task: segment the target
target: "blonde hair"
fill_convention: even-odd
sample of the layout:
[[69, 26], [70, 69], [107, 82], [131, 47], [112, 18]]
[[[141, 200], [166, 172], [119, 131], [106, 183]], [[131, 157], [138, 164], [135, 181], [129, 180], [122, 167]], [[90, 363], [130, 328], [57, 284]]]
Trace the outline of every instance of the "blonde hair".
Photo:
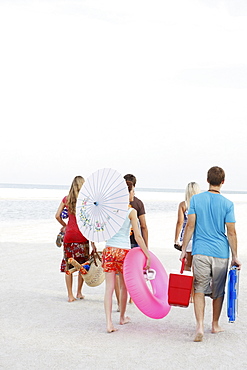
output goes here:
[[76, 204], [78, 195], [81, 188], [85, 181], [83, 177], [81, 176], [76, 176], [73, 181], [67, 198], [67, 204], [68, 210], [71, 214], [75, 214], [76, 212]]
[[187, 209], [189, 209], [190, 205], [190, 200], [193, 195], [200, 193], [200, 189], [199, 185], [195, 182], [190, 182], [187, 186], [185, 192], [185, 198]]

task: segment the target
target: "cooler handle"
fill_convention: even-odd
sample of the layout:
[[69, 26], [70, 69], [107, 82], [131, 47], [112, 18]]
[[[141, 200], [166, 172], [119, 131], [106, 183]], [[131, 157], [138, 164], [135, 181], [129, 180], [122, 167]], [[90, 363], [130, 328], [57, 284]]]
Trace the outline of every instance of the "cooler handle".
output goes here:
[[180, 274], [183, 274], [185, 265], [185, 258], [183, 258], [182, 261], [181, 267]]

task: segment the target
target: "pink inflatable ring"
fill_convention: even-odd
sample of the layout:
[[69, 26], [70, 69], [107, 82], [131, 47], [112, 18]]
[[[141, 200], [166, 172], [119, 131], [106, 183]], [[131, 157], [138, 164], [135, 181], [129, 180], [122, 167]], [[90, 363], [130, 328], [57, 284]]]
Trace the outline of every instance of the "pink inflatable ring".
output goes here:
[[163, 266], [157, 257], [153, 253], [149, 251], [151, 258], [151, 262], [150, 269], [156, 270], [156, 276], [154, 280], [149, 280], [152, 287], [152, 292], [149, 288], [143, 273], [143, 269], [145, 266], [146, 258], [140, 247], [131, 249], [124, 260], [123, 273], [126, 286], [131, 298], [142, 313], [151, 318], [160, 319], [166, 316], [172, 307], [168, 303], [168, 276]]

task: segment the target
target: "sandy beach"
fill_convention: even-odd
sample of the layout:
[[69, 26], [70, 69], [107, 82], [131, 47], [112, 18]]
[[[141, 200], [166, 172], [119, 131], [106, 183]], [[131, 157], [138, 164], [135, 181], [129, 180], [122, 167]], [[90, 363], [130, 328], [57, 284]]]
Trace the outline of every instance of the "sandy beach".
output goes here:
[[[246, 337], [247, 325], [246, 321], [247, 309], [245, 303], [247, 281], [246, 270], [243, 266], [240, 277], [239, 314], [235, 323], [228, 323], [225, 299], [221, 320], [221, 324], [225, 331], [217, 335], [210, 332], [211, 314], [211, 299], [206, 299], [205, 330], [204, 342], [193, 343], [195, 325], [193, 303], [187, 308], [173, 307], [168, 315], [160, 320], [151, 319], [142, 314], [134, 304], [128, 304], [127, 313], [131, 318], [131, 323], [123, 326], [118, 325], [120, 315], [116, 311], [116, 301], [113, 307], [113, 321], [119, 330], [113, 334], [106, 333], [103, 303], [104, 283], [98, 287], [92, 288], [85, 285], [84, 289], [85, 299], [69, 303], [67, 301], [63, 274], [58, 271], [63, 250], [55, 246], [55, 238], [58, 228], [54, 219], [51, 224], [48, 235], [41, 241], [42, 230], [35, 224], [29, 227], [29, 238], [26, 231], [22, 230], [20, 241], [16, 243], [17, 229], [12, 237], [7, 229], [2, 237], [0, 250], [1, 262], [1, 306], [0, 369], [81, 369], [85, 367], [89, 369], [228, 369], [236, 368], [243, 369], [247, 368]], [[147, 216], [150, 233], [150, 248], [161, 261], [168, 273], [173, 269], [179, 269], [179, 252], [173, 248], [174, 219], [159, 219], [158, 214], [156, 219]], [[247, 255], [244, 245], [245, 229], [244, 214], [246, 210], [246, 204], [236, 204], [237, 228], [239, 243], [239, 258], [245, 267]], [[47, 236], [52, 242], [47, 243]]]
[[[247, 53], [245, 47], [247, 28], [247, 0], [157, 0], [153, 1], [127, 0], [0, 0], [1, 99], [0, 230], [0, 370], [247, 370], [247, 249], [246, 245], [247, 195], [247, 174], [244, 169], [247, 155], [246, 137]], [[135, 196], [145, 204], [149, 249], [160, 260], [168, 274], [181, 269], [180, 252], [174, 248], [174, 237], [179, 203], [185, 200], [185, 190], [188, 183], [197, 182], [202, 192], [209, 189], [207, 171], [213, 166], [221, 166], [226, 172], [222, 188], [215, 185], [214, 190], [234, 202], [238, 243], [238, 258], [241, 263], [237, 317], [234, 323], [230, 323], [227, 314], [227, 286], [219, 325], [225, 330], [217, 334], [211, 334], [212, 300], [206, 297], [205, 332], [202, 342], [194, 342], [196, 326], [193, 302], [187, 308], [175, 307], [162, 319], [153, 319], [143, 314], [134, 303], [128, 303], [126, 314], [132, 321], [120, 326], [115, 293], [113, 297], [113, 325], [119, 330], [107, 333], [104, 306], [105, 282], [97, 287], [83, 286], [85, 298], [68, 302], [64, 273], [59, 272], [64, 249], [56, 247], [56, 239], [62, 225], [58, 223], [61, 201], [68, 196], [74, 176], [82, 176], [86, 181], [100, 169], [89, 188], [94, 195], [111, 203], [111, 214], [118, 218], [121, 212], [116, 203], [128, 206], [128, 192], [124, 201], [119, 197], [120, 191], [114, 178], [101, 176], [114, 168], [123, 180], [127, 173], [136, 175]], [[94, 224], [85, 210], [90, 202], [84, 194], [80, 204], [81, 222], [90, 227]], [[97, 229], [105, 227], [104, 218], [94, 219]], [[74, 297], [78, 273], [74, 273]], [[101, 201], [93, 198], [93, 204], [98, 206]], [[108, 221], [107, 211], [101, 212]], [[104, 242], [97, 249], [102, 252]]]

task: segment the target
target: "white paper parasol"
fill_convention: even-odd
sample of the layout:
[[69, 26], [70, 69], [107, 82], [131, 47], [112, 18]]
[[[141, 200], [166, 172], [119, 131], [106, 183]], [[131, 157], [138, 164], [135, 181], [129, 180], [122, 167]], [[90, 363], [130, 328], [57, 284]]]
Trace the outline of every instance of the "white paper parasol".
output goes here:
[[78, 227], [83, 235], [89, 240], [95, 242], [105, 241], [109, 239], [118, 232], [123, 224], [127, 214], [129, 202], [129, 192], [126, 183], [121, 174], [114, 170], [109, 168], [104, 168], [93, 173], [85, 182], [82, 187], [78, 196], [76, 207], [76, 215]]

